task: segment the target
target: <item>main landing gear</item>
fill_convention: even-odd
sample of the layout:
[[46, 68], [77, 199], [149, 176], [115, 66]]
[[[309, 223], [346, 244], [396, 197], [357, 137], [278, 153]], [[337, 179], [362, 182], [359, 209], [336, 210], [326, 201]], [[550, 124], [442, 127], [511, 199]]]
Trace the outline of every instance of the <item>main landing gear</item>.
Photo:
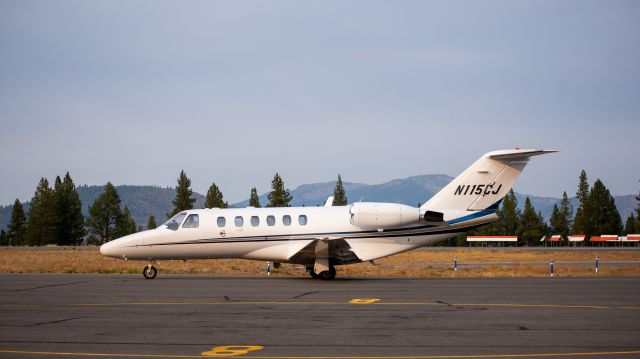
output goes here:
[[315, 273], [314, 268], [312, 267], [308, 267], [307, 270], [312, 278], [314, 279], [329, 280], [333, 280], [336, 276], [336, 271], [334, 266], [329, 266], [329, 270], [320, 272], [321, 273]]
[[157, 269], [151, 264], [150, 264], [144, 268], [143, 271], [143, 276], [147, 279], [152, 279], [156, 277], [157, 273]]

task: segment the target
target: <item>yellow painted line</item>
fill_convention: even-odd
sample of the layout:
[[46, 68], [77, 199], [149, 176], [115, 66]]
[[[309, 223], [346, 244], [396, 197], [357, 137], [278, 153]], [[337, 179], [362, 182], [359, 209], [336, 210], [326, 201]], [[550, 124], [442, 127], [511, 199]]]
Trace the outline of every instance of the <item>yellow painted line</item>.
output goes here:
[[[367, 359], [388, 359], [392, 358], [409, 359], [460, 359], [503, 358], [549, 357], [570, 357], [593, 356], [628, 355], [640, 354], [640, 350], [632, 351], [587, 352], [559, 353], [542, 353], [520, 354], [497, 354], [465, 355], [426, 355], [404, 356], [393, 355], [387, 356], [232, 356], [233, 358], [242, 359], [274, 359], [278, 358], [287, 359], [354, 359], [358, 358]], [[132, 357], [145, 358], [149, 357], [162, 358], [205, 358], [208, 356], [191, 355], [151, 354], [96, 353], [68, 352], [60, 352], [9, 350], [0, 350], [0, 353], [23, 355], [47, 355], [68, 356], [91, 357]]]
[[224, 346], [219, 346], [215, 347], [210, 350], [201, 353], [202, 356], [211, 357], [227, 357], [244, 355], [249, 353], [249, 352], [262, 350], [265, 347], [254, 345], [249, 346], [243, 345], [228, 345]]
[[58, 352], [36, 351], [8, 350], [0, 350], [0, 354], [5, 353], [10, 354], [33, 355], [45, 355], [68, 356], [93, 357], [130, 357], [143, 358], [147, 357], [156, 358], [204, 358], [200, 355], [177, 355], [155, 354], [126, 354], [104, 353], [93, 353], [71, 352]]
[[375, 303], [380, 301], [380, 299], [376, 298], [355, 298], [349, 301], [350, 304], [375, 304]]
[[357, 304], [380, 305], [392, 306], [395, 305], [418, 306], [469, 306], [500, 307], [529, 308], [549, 308], [572, 309], [623, 309], [640, 310], [640, 306], [612, 306], [590, 305], [552, 304], [530, 304], [508, 303], [452, 303], [430, 302], [384, 302], [377, 298], [356, 298], [347, 302], [337, 301], [194, 301], [172, 302], [131, 302], [97, 303], [59, 304], [0, 304], [0, 307], [22, 307], [26, 308], [37, 307], [108, 307], [131, 306], [170, 306], [193, 305], [344, 305]]
[[628, 309], [633, 307], [619, 307], [607, 306], [585, 305], [568, 305], [546, 304], [520, 304], [498, 303], [459, 303], [461, 304], [450, 303], [450, 305], [455, 306], [482, 306], [505, 307], [526, 307], [555, 308], [566, 308], [589, 309], [621, 309], [619, 308]]

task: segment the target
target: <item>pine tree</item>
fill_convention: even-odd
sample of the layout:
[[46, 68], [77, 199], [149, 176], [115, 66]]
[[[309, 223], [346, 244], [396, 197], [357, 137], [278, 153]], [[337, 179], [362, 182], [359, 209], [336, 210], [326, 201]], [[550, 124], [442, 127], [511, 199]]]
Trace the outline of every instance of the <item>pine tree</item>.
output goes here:
[[567, 236], [569, 235], [572, 229], [573, 223], [573, 208], [567, 195], [566, 190], [563, 193], [562, 199], [560, 203], [560, 212], [563, 218], [566, 222], [566, 228]]
[[154, 216], [152, 215], [150, 215], [148, 220], [146, 228], [149, 230], [157, 228], [156, 220]]
[[584, 207], [585, 204], [589, 195], [590, 189], [588, 182], [587, 175], [585, 170], [581, 170], [578, 187], [576, 194], [577, 198], [578, 198], [579, 204], [580, 207]]
[[610, 234], [620, 234], [622, 230], [622, 222], [613, 197], [601, 181], [597, 179], [594, 184], [585, 203], [585, 213], [589, 213], [589, 217], [584, 216], [590, 222], [589, 232], [585, 233], [587, 236]]
[[[640, 191], [639, 194], [634, 198], [637, 200], [638, 204], [638, 206], [636, 210], [637, 213], [636, 216], [637, 221], [640, 222]], [[640, 229], [637, 230], [640, 231]]]
[[278, 173], [276, 173], [272, 181], [272, 191], [268, 194], [269, 203], [266, 207], [289, 207], [292, 199], [289, 190], [285, 189], [284, 183]]
[[62, 187], [62, 181], [60, 176], [56, 176], [54, 183], [53, 192], [55, 203], [56, 236], [56, 245], [64, 245], [64, 243], [66, 228], [64, 228], [65, 224], [67, 203], [66, 202], [66, 198], [64, 195]]
[[575, 234], [581, 234], [586, 236], [587, 234], [591, 232], [588, 221], [585, 217], [583, 208], [579, 207], [576, 212], [572, 229], [572, 233]]
[[560, 209], [555, 204], [554, 206], [550, 221], [551, 226], [550, 231], [554, 234], [558, 234], [566, 238], [570, 235], [571, 227], [571, 219], [572, 211], [570, 202], [565, 191], [564, 191], [562, 199], [560, 203]]
[[627, 219], [625, 225], [623, 234], [626, 235], [631, 234], [635, 234], [640, 231], [636, 230], [638, 229], [638, 222], [633, 213], [631, 213]]
[[584, 234], [589, 237], [588, 233], [591, 233], [591, 224], [590, 219], [591, 215], [586, 207], [586, 205], [590, 190], [586, 173], [583, 169], [580, 174], [579, 179], [578, 189], [576, 193], [579, 202], [579, 206], [577, 210], [573, 225], [573, 233], [580, 234]]
[[205, 208], [227, 208], [229, 204], [223, 200], [223, 195], [215, 183], [212, 183], [206, 195], [205, 202]]
[[503, 227], [502, 232], [506, 235], [516, 235], [520, 230], [521, 225], [520, 220], [520, 212], [517, 206], [517, 199], [512, 189], [505, 197], [503, 201], [502, 209], [501, 214], [502, 215], [501, 222]]
[[338, 178], [335, 187], [333, 197], [334, 195], [333, 204], [335, 206], [343, 206], [347, 205], [348, 201], [346, 195], [342, 180], [340, 175], [338, 175]]
[[101, 194], [89, 208], [89, 217], [87, 220], [87, 224], [93, 234], [97, 235], [102, 243], [106, 243], [114, 238], [113, 233], [114, 232], [117, 219], [121, 217], [122, 213], [120, 206], [121, 201], [115, 187], [110, 183], [109, 181], [105, 187], [105, 191]]
[[84, 218], [82, 212], [82, 204], [79, 195], [73, 182], [68, 172], [67, 172], [62, 182], [58, 176], [56, 179], [54, 192], [56, 200], [57, 224], [58, 233], [57, 234], [57, 243], [60, 245], [77, 245], [81, 244], [85, 234], [84, 223]]
[[531, 203], [529, 197], [526, 197], [524, 209], [521, 215], [521, 230], [519, 235], [525, 243], [526, 246], [539, 243], [539, 239], [544, 235], [544, 222], [541, 215], [537, 213]]
[[172, 203], [173, 203], [174, 207], [172, 211], [166, 216], [169, 218], [180, 212], [185, 210], [192, 209], [194, 204], [195, 200], [192, 196], [193, 192], [190, 187], [191, 185], [191, 180], [187, 177], [186, 173], [182, 170], [177, 181], [179, 182], [176, 188], [176, 196]]
[[44, 245], [56, 243], [57, 236], [56, 219], [56, 205], [53, 191], [50, 187], [47, 179], [42, 177], [38, 185], [35, 194], [31, 201], [31, 207], [28, 215], [27, 224], [26, 244], [31, 245]]
[[565, 226], [564, 225], [558, 206], [554, 204], [550, 220], [551, 229], [554, 234], [559, 234], [563, 231]]
[[137, 225], [132, 217], [128, 206], [125, 206], [121, 214], [117, 217], [113, 234], [113, 239], [119, 238], [134, 233], [136, 233], [137, 229]]
[[26, 244], [27, 222], [27, 218], [25, 214], [23, 206], [19, 200], [20, 199], [16, 199], [13, 206], [11, 214], [11, 218], [10, 222], [8, 226], [8, 232], [7, 234], [9, 245], [14, 245], [14, 246]]
[[9, 237], [3, 228], [1, 231], [0, 229], [0, 246], [7, 246], [10, 244], [9, 241]]
[[255, 187], [253, 187], [250, 192], [249, 206], [251, 206], [256, 208], [260, 208], [261, 206], [257, 190]]

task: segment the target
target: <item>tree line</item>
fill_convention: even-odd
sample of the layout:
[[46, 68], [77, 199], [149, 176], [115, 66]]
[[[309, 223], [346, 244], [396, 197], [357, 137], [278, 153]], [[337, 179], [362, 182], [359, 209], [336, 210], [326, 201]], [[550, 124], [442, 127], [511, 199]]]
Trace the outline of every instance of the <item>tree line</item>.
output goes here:
[[[100, 244], [142, 230], [142, 226], [137, 226], [127, 206], [123, 207], [115, 186], [108, 182], [104, 190], [89, 207], [89, 216], [85, 219], [82, 213], [82, 203], [68, 171], [62, 179], [58, 175], [52, 188], [46, 178], [40, 179], [27, 213], [18, 198], [14, 203], [7, 231], [0, 230], [0, 245], [61, 245]], [[631, 214], [623, 225], [613, 197], [600, 179], [589, 185], [584, 169], [580, 174], [576, 196], [579, 204], [575, 213], [565, 190], [559, 205], [554, 205], [548, 225], [544, 220], [541, 212], [537, 212], [527, 196], [522, 211], [518, 207], [518, 202], [513, 190], [508, 193], [496, 211], [499, 220], [471, 232], [475, 235], [517, 235], [523, 245], [539, 245], [541, 236], [557, 234], [565, 238], [572, 234], [583, 234], [588, 238], [595, 235], [610, 234], [627, 234], [640, 232], [640, 193], [635, 197], [639, 204], [635, 214]], [[172, 202], [173, 208], [166, 216], [170, 218], [179, 212], [194, 208], [195, 199], [191, 187], [191, 181], [183, 169], [178, 176], [175, 197]], [[280, 175], [276, 173], [273, 177], [266, 207], [289, 207], [293, 198]], [[229, 206], [218, 186], [213, 182], [206, 193], [204, 208], [225, 208]], [[333, 192], [333, 205], [340, 206], [348, 203], [342, 178], [339, 174]], [[260, 208], [261, 204], [256, 187], [250, 189], [249, 206]], [[150, 214], [145, 229], [157, 228], [156, 218]], [[460, 236], [449, 243], [461, 245], [465, 242], [464, 236]]]
[[[517, 235], [522, 245], [540, 245], [542, 236], [561, 235], [564, 239], [573, 234], [585, 235], [588, 241], [591, 236], [609, 234], [614, 235], [640, 233], [640, 223], [638, 219], [640, 215], [640, 193], [635, 197], [638, 203], [635, 216], [632, 212], [623, 225], [613, 197], [600, 179], [596, 179], [592, 186], [589, 185], [586, 173], [583, 169], [580, 173], [576, 195], [578, 202], [578, 207], [574, 214], [573, 208], [565, 190], [559, 205], [554, 205], [548, 224], [544, 221], [541, 213], [536, 211], [529, 198], [526, 197], [523, 210], [518, 209], [518, 202], [513, 190], [509, 192], [496, 212], [498, 220], [470, 233], [474, 235]], [[461, 246], [465, 240], [464, 236], [459, 236], [455, 241]]]
[[30, 245], [34, 246], [54, 244], [59, 245], [77, 245], [81, 243], [85, 233], [84, 219], [81, 209], [82, 205], [74, 184], [68, 172], [62, 179], [57, 175], [53, 189], [46, 178], [41, 178], [38, 184], [30, 205], [30, 209], [27, 214], [21, 202], [17, 198], [13, 205], [10, 222], [6, 233], [0, 233], [2, 245]]
[[[137, 226], [127, 206], [123, 207], [116, 187], [109, 181], [104, 190], [89, 207], [89, 215], [86, 219], [82, 213], [82, 204], [75, 185], [68, 171], [62, 180], [58, 175], [52, 189], [47, 179], [41, 178], [30, 204], [29, 211], [25, 211], [23, 204], [17, 198], [13, 204], [10, 222], [6, 231], [0, 230], [0, 245], [29, 246], [99, 244], [143, 230], [142, 226]], [[174, 208], [166, 215], [170, 219], [176, 213], [193, 208], [195, 201], [191, 187], [191, 181], [182, 169], [177, 180], [176, 194], [172, 203]], [[269, 193], [267, 207], [289, 207], [293, 198], [277, 172], [272, 181], [272, 189]], [[205, 197], [205, 208], [227, 208], [229, 203], [224, 200], [221, 189], [213, 182]], [[347, 205], [347, 199], [341, 177], [339, 174], [334, 193], [334, 205]], [[261, 207], [257, 190], [254, 186], [250, 191], [249, 206]], [[156, 218], [150, 214], [145, 229], [153, 229], [157, 227]]]

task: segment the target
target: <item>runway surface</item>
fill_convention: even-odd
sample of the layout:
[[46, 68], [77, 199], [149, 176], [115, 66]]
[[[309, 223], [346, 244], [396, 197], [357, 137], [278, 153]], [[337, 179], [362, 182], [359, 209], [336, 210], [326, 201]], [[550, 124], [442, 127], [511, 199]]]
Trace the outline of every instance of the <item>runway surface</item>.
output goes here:
[[606, 358], [640, 358], [640, 278], [508, 278], [486, 279], [342, 279], [326, 282], [304, 278], [171, 276], [160, 274], [155, 280], [146, 280], [140, 275], [0, 274], [0, 357], [12, 358], [128, 357], [188, 358], [201, 356], [249, 358], [519, 358], [523, 357]]

